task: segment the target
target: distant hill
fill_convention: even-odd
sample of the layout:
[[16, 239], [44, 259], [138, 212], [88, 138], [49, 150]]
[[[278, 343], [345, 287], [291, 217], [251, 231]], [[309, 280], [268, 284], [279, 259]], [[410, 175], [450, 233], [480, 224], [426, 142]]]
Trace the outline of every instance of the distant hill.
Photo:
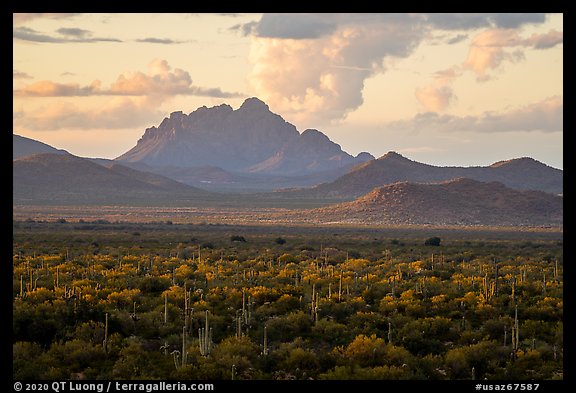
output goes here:
[[395, 152], [390, 152], [376, 160], [372, 160], [354, 167], [351, 171], [332, 182], [321, 184], [308, 190], [298, 190], [296, 194], [314, 195], [318, 197], [333, 197], [347, 199], [354, 198], [365, 194], [377, 187], [397, 182], [428, 183], [440, 182], [463, 177], [485, 182], [497, 181], [511, 188], [522, 190], [537, 190], [557, 194], [563, 193], [563, 171], [546, 165], [531, 158], [521, 158], [498, 162], [487, 167], [439, 167], [410, 160]]
[[447, 182], [432, 184], [423, 184], [400, 182], [376, 188], [367, 194], [353, 201], [301, 212], [294, 214], [305, 220], [317, 222], [329, 222], [383, 224], [456, 225], [530, 226], [563, 226], [563, 197], [537, 191], [522, 191], [511, 189], [498, 182], [488, 183], [462, 178]]
[[108, 166], [100, 165], [87, 159], [68, 154], [64, 155], [60, 154], [46, 153], [28, 156], [13, 160], [13, 203], [83, 203], [144, 202], [163, 198], [167, 200], [182, 198], [203, 197], [210, 196], [209, 192], [179, 183], [171, 179], [158, 175], [132, 169], [113, 162]]
[[57, 149], [47, 144], [25, 137], [19, 135], [13, 134], [13, 159], [14, 159], [31, 155], [44, 153], [63, 154], [70, 154], [66, 151]]
[[141, 163], [156, 167], [218, 167], [230, 172], [299, 176], [342, 168], [347, 169], [352, 165], [361, 163], [375, 158], [367, 153], [362, 153], [355, 157], [345, 152], [335, 143], [318, 130], [306, 130], [301, 135], [294, 125], [287, 122], [280, 116], [271, 112], [266, 104], [257, 98], [249, 98], [236, 110], [225, 104], [209, 108], [203, 106], [187, 115], [180, 112], [174, 112], [157, 127], [148, 128], [134, 148], [115, 159], [120, 162]]

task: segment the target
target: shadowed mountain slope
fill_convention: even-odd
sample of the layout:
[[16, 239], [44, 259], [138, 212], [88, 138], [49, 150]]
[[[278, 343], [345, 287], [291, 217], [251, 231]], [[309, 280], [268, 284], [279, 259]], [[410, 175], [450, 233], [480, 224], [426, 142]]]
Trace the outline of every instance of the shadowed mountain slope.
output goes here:
[[300, 134], [294, 125], [287, 122], [280, 116], [271, 112], [266, 104], [257, 98], [249, 98], [236, 110], [225, 104], [209, 108], [204, 106], [187, 115], [180, 112], [174, 112], [157, 127], [148, 128], [135, 147], [117, 158], [118, 162], [141, 163], [158, 167], [201, 167], [212, 166], [235, 172], [298, 176], [341, 168], [348, 169], [350, 165], [356, 164], [375, 158], [367, 153], [362, 153], [355, 157], [343, 151], [339, 145], [333, 142], [318, 130], [307, 130]]
[[299, 190], [293, 192], [320, 197], [333, 197], [349, 199], [369, 193], [373, 188], [398, 182], [425, 183], [441, 182], [463, 177], [484, 182], [491, 182], [496, 181], [514, 189], [525, 190], [536, 190], [559, 194], [563, 192], [563, 171], [546, 165], [531, 158], [521, 158], [498, 162], [486, 167], [441, 167], [425, 164], [410, 160], [395, 152], [390, 152], [379, 158], [354, 167], [351, 171], [332, 182], [322, 184], [307, 190]]

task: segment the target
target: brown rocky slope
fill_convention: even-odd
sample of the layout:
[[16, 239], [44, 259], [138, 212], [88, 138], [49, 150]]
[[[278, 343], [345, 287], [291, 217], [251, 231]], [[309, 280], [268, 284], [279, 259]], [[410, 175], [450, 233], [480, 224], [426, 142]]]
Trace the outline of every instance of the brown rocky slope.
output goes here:
[[432, 184], [400, 182], [376, 188], [369, 193], [353, 201], [298, 213], [294, 215], [305, 221], [402, 225], [406, 224], [427, 225], [475, 225], [498, 226], [563, 226], [563, 197], [538, 191], [522, 191], [511, 189], [498, 182], [489, 183], [463, 178], [445, 182]]

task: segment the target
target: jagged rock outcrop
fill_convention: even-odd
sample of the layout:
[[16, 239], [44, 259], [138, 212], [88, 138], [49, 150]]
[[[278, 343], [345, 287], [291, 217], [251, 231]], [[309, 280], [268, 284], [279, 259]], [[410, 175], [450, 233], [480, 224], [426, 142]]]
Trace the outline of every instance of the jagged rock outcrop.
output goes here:
[[256, 98], [249, 98], [236, 110], [225, 104], [210, 108], [202, 107], [187, 115], [181, 112], [174, 112], [157, 127], [148, 128], [135, 147], [116, 159], [121, 162], [140, 162], [154, 166], [171, 166], [182, 167], [215, 166], [230, 171], [252, 173], [303, 175], [357, 164], [375, 158], [366, 152], [355, 157], [344, 151], [321, 132], [316, 130], [307, 130], [300, 134], [294, 125], [287, 122], [280, 116], [273, 113], [265, 103]]

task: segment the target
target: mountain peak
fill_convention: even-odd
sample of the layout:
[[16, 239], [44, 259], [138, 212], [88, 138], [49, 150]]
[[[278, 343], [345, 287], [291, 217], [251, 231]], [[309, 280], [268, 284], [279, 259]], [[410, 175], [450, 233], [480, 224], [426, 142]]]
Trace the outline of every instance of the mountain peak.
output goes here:
[[370, 161], [374, 159], [374, 157], [372, 154], [362, 151], [364, 152], [360, 152], [355, 158], [364, 162]]
[[408, 160], [407, 158], [398, 153], [394, 151], [389, 151], [389, 152], [379, 158], [379, 160]]
[[534, 159], [530, 157], [519, 157], [521, 158], [517, 158], [508, 160], [504, 160], [493, 163], [490, 167], [495, 168], [504, 166], [515, 165], [527, 165], [540, 164], [545, 165]]
[[503, 161], [484, 167], [439, 167], [410, 160], [395, 152], [389, 152], [376, 160], [372, 160], [358, 165], [346, 174], [330, 183], [325, 183], [314, 188], [311, 192], [340, 197], [358, 197], [367, 193], [375, 187], [402, 181], [409, 181], [415, 183], [435, 183], [460, 178], [468, 178], [468, 180], [458, 180], [454, 184], [465, 185], [472, 188], [476, 185], [471, 181], [477, 181], [490, 183], [496, 181], [507, 187], [520, 190], [539, 190], [554, 194], [562, 193], [563, 187], [563, 174], [561, 170], [550, 167], [532, 158], [526, 157]]
[[246, 99], [239, 109], [240, 110], [249, 110], [253, 111], [258, 110], [269, 110], [269, 106], [266, 103], [259, 99], [255, 97], [251, 97], [251, 98]]
[[254, 96], [246, 99], [238, 109], [234, 110], [226, 104], [210, 108], [203, 106], [187, 115], [180, 111], [172, 112], [169, 118], [165, 118], [158, 127], [148, 128], [134, 147], [116, 160], [133, 163], [139, 162], [152, 166], [176, 166], [186, 168], [201, 166], [214, 166], [237, 172], [256, 172], [291, 175], [304, 175], [335, 170], [344, 172], [343, 168], [362, 162], [345, 152], [320, 131], [309, 129], [300, 134], [296, 127], [271, 111], [266, 103]]
[[327, 142], [330, 140], [329, 139], [326, 135], [319, 131], [315, 129], [306, 129], [306, 130], [302, 132], [301, 136], [304, 140], [322, 142]]
[[179, 119], [186, 116], [187, 115], [184, 115], [182, 111], [175, 111], [171, 113], [170, 114], [170, 119], [172, 120]]

